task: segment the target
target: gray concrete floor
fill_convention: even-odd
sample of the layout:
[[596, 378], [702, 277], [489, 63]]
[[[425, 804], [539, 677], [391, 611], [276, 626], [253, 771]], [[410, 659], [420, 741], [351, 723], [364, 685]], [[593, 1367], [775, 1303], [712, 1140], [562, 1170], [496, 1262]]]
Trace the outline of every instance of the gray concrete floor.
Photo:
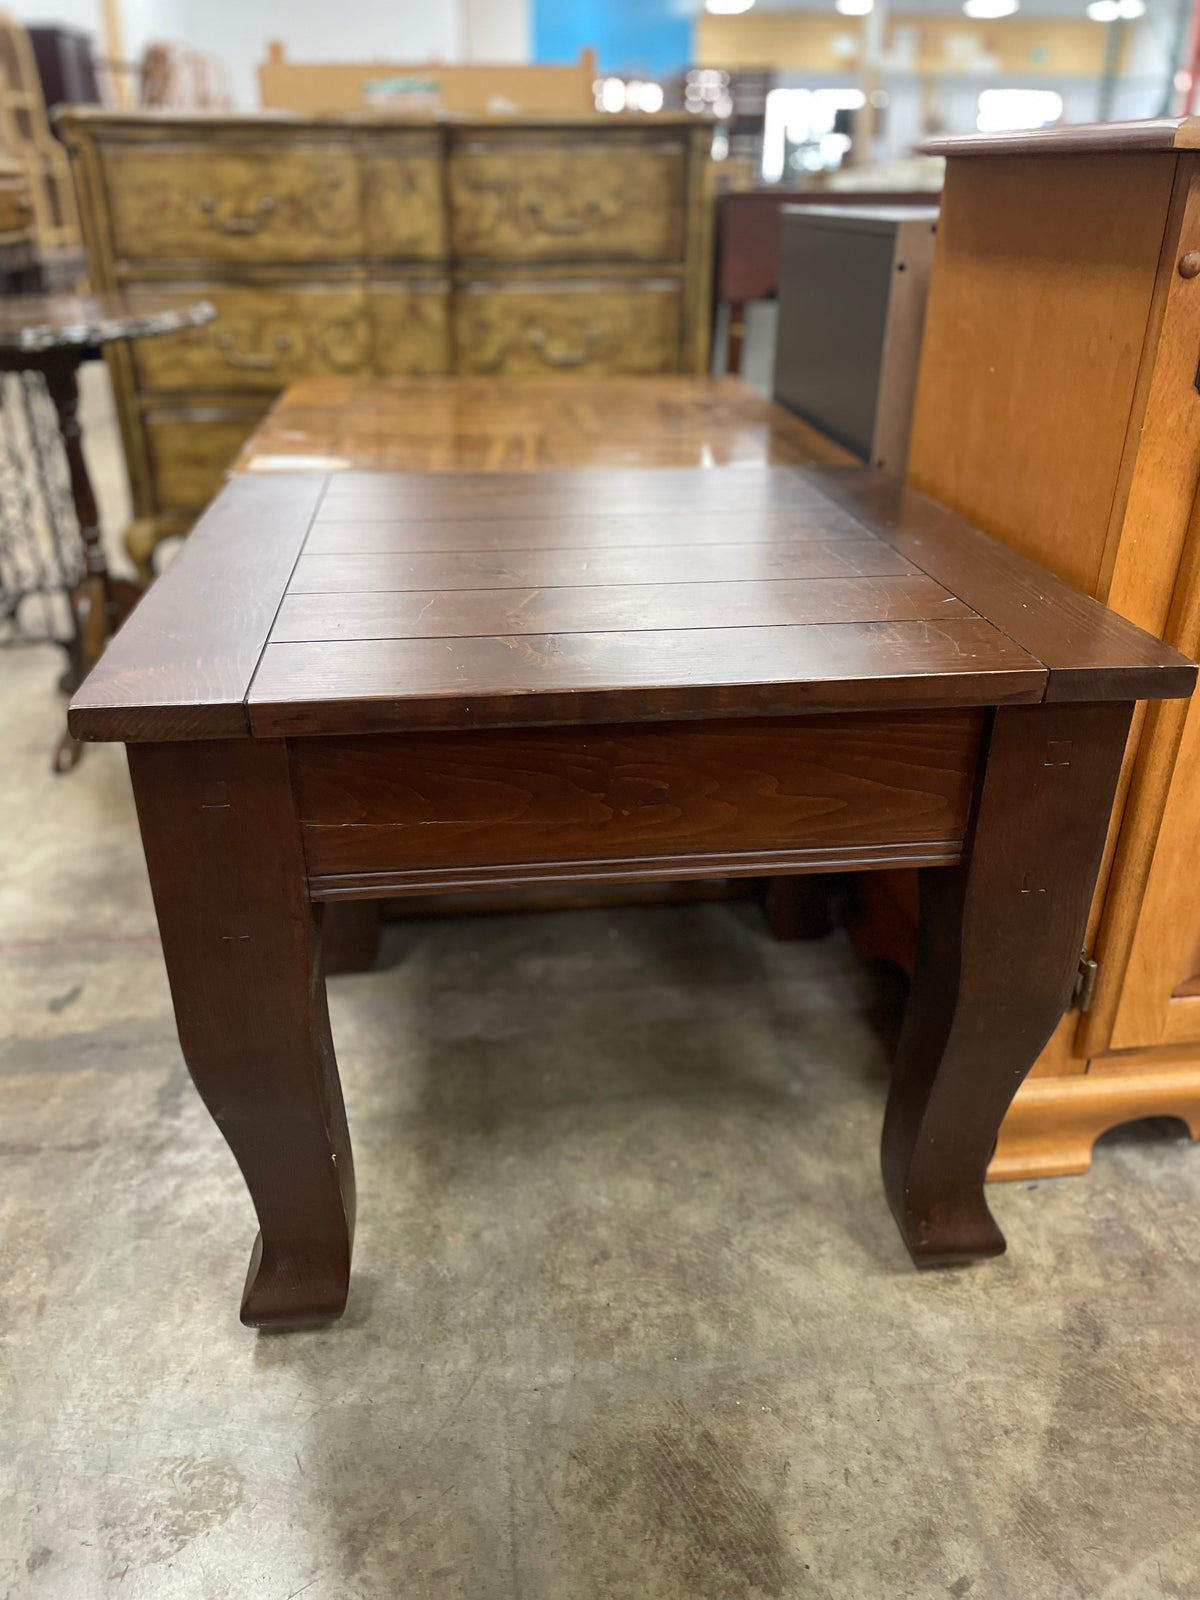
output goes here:
[[886, 1077], [879, 995], [838, 937], [810, 946], [773, 944], [746, 905], [611, 911], [393, 926], [379, 971], [331, 981], [331, 1005], [360, 1177], [360, 1225], [348, 1317], [333, 1331], [266, 1337], [240, 1328], [235, 1307], [255, 1227], [234, 1163], [191, 1089], [179, 1054], [121, 751], [95, 747], [71, 778], [48, 771], [60, 714], [53, 652], [0, 653], [0, 1351], [0, 1595], [12, 1600], [514, 1600], [1066, 1600], [1200, 1595], [1200, 1392], [1200, 1151], [1174, 1139], [1125, 1139], [1100, 1148], [1091, 1177], [993, 1190], [1011, 1255], [970, 1271], [919, 1276], [909, 1268], [880, 1192], [876, 1148]]

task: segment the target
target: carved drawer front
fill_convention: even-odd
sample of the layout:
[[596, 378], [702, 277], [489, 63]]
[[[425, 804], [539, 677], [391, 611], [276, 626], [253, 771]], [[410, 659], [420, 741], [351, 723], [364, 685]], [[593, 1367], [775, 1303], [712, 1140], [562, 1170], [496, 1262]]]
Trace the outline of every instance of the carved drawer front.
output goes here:
[[441, 154], [435, 141], [421, 143], [380, 141], [368, 145], [360, 154], [359, 161], [366, 254], [370, 259], [445, 259], [448, 250]]
[[455, 340], [459, 373], [525, 375], [560, 371], [587, 374], [663, 374], [680, 369], [681, 312], [679, 283], [668, 281], [613, 285], [578, 279], [552, 283], [470, 284], [457, 292], [455, 307]]
[[453, 246], [455, 256], [499, 260], [679, 260], [684, 250], [685, 148], [682, 142], [664, 141], [646, 145], [596, 144], [550, 148], [513, 141], [468, 142], [450, 153], [448, 174]]
[[[371, 345], [365, 290], [361, 285], [319, 286], [222, 287], [196, 283], [190, 291], [211, 300], [218, 312], [218, 319], [204, 327], [132, 343], [133, 359], [140, 383], [147, 389], [170, 390], [201, 388], [275, 390], [301, 376], [357, 375], [370, 369]], [[127, 297], [135, 308], [140, 298], [158, 299], [169, 286], [127, 290]]]
[[146, 433], [157, 506], [162, 511], [200, 511], [220, 488], [242, 445], [261, 419], [266, 403], [265, 398], [262, 406], [245, 410], [183, 410], [149, 414], [146, 419]]
[[203, 259], [304, 261], [361, 257], [363, 248], [358, 169], [351, 149], [227, 147], [216, 143], [206, 147], [104, 146], [104, 165], [115, 255], [127, 259]]

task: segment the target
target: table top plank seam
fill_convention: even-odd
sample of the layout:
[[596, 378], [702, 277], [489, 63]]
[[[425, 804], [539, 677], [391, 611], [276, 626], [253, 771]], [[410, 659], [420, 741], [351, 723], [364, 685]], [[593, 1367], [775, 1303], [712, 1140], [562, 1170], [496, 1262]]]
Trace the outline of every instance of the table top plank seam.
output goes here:
[[160, 576], [114, 637], [70, 704], [67, 726], [79, 739], [124, 741], [253, 737], [247, 705], [248, 691], [327, 480], [310, 473], [279, 475], [271, 485], [248, 477], [231, 481], [199, 520], [178, 559]]
[[320, 479], [315, 507], [298, 547], [272, 616], [270, 624], [262, 641], [242, 697], [242, 706], [248, 736], [254, 736], [250, 712], [250, 700], [255, 680], [291, 585], [301, 560], [317, 514], [328, 490], [331, 479], [329, 475], [323, 475]]
[[250, 695], [252, 728], [258, 736], [450, 727], [535, 726], [558, 722], [687, 720], [698, 716], [789, 715], [858, 708], [867, 711], [1040, 702], [1046, 668], [983, 619], [972, 615], [943, 622], [823, 623], [720, 629], [477, 637], [468, 639], [335, 641], [312, 645], [277, 642], [267, 645]]
[[316, 593], [285, 595], [267, 643], [312, 643], [419, 638], [431, 642], [448, 638], [648, 632], [847, 622], [940, 621], [948, 617], [978, 617], [971, 608], [924, 574], [897, 577], [861, 576], [811, 579], [773, 579], [666, 584]]
[[[690, 550], [696, 547], [742, 549], [798, 545], [831, 545], [873, 543], [890, 548], [884, 540], [863, 535], [860, 524], [854, 533], [831, 533], [827, 531], [790, 530], [777, 538], [696, 540], [692, 529], [687, 539], [621, 544], [582, 543], [535, 545], [450, 545], [443, 541], [410, 547], [356, 549], [348, 545], [328, 550], [306, 548], [307, 556], [398, 556], [428, 554], [432, 551], [448, 554], [483, 555], [530, 553], [547, 550], [584, 553], [601, 550], [607, 553], [661, 550]], [[331, 526], [362, 527], [357, 523], [314, 526], [314, 533], [325, 534]], [[426, 519], [418, 526], [435, 530], [445, 525]], [[548, 526], [557, 526], [560, 519], [543, 519]]]
[[[864, 525], [983, 615], [1000, 631], [1041, 663], [1046, 671], [1045, 702], [1128, 701], [1187, 697], [1196, 684], [1197, 666], [1180, 652], [1062, 580], [1020, 552], [964, 520], [947, 507], [894, 478], [869, 468], [814, 467], [799, 470], [823, 486], [840, 505], [866, 519]], [[981, 603], [980, 590], [988, 591], [987, 605]]]
[[719, 545], [678, 551], [676, 560], [610, 560], [608, 551], [587, 560], [556, 561], [558, 552], [508, 552], [487, 562], [459, 558], [455, 553], [429, 552], [410, 557], [318, 555], [300, 557], [289, 585], [289, 594], [475, 591], [524, 588], [587, 589], [617, 586], [651, 586], [802, 580], [929, 577], [918, 566], [892, 550], [885, 542], [864, 541], [849, 555], [844, 548], [805, 543], [795, 548], [805, 554], [764, 562], [761, 570], [745, 570]]

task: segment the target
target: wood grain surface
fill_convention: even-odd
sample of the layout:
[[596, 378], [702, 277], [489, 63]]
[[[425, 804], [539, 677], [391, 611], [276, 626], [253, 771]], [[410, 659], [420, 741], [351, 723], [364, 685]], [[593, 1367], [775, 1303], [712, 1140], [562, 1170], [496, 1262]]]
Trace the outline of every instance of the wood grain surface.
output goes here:
[[1004, 1114], [1029, 1068], [1049, 1039], [1072, 998], [1085, 923], [1102, 851], [1133, 707], [1115, 703], [999, 708], [992, 717], [967, 859], [960, 867], [923, 871], [916, 968], [893, 1073], [882, 1140], [882, 1168], [891, 1207], [916, 1265], [945, 1265], [997, 1254], [1006, 1246], [983, 1197], [987, 1167]]
[[568, 861], [591, 855], [630, 861], [831, 847], [938, 842], [957, 846], [965, 835], [984, 713], [974, 711], [910, 717], [885, 716], [559, 729], [416, 735], [403, 739], [301, 741], [293, 752], [294, 779], [310, 875], [451, 868], [503, 863]]
[[511, 636], [438, 640], [398, 639], [268, 645], [247, 701], [251, 727], [256, 736], [347, 732], [771, 715], [836, 710], [1038, 702], [1045, 688], [1045, 669], [981, 618], [955, 620]]
[[549, 376], [426, 379], [310, 378], [294, 383], [283, 393], [236, 460], [234, 471], [278, 471], [326, 460], [333, 469], [418, 472], [520, 472], [558, 468], [588, 469], [671, 468], [818, 462], [850, 464], [856, 458], [795, 416], [761, 398], [734, 377], [593, 377], [566, 373]]
[[1031, 152], [1051, 154], [1109, 154], [1133, 151], [1167, 151], [1200, 147], [1200, 117], [1157, 117], [1125, 121], [1056, 125], [1052, 127], [938, 137], [927, 140], [919, 147], [923, 152], [949, 157], [1010, 155]]
[[[232, 481], [164, 581], [154, 589], [75, 701], [72, 726], [84, 737], [181, 738], [248, 731], [257, 737], [751, 716], [1169, 696], [1189, 693], [1196, 671], [1184, 658], [892, 479], [859, 470], [783, 468], [746, 473], [693, 470], [476, 474], [245, 475]], [[354, 548], [380, 533], [386, 548]], [[309, 529], [326, 544], [306, 554]], [[693, 520], [709, 537], [692, 541]]]
[[[927, 311], [907, 470], [910, 483], [1088, 592], [1096, 594], [1124, 442], [1130, 421], [1176, 158], [1127, 154], [1093, 163], [1061, 152], [1037, 157], [1037, 172], [1013, 154], [982, 162], [949, 161]], [[1054, 129], [1056, 142], [1076, 130]]]
[[660, 628], [679, 629], [798, 624], [971, 617], [970, 609], [926, 577], [882, 578], [839, 578], [817, 571], [807, 575], [827, 578], [819, 586], [803, 579], [719, 581], [665, 584], [643, 583], [536, 589], [497, 586], [497, 591], [446, 585], [443, 592], [293, 593], [286, 596], [271, 635], [273, 642], [479, 636], [636, 630], [652, 617]]
[[232, 1150], [254, 1201], [259, 1227], [242, 1302], [242, 1321], [254, 1325], [288, 1326], [336, 1318], [346, 1302], [355, 1212], [354, 1170], [321, 973], [320, 912], [308, 898], [287, 749], [280, 743], [219, 741], [130, 746], [131, 775], [183, 1054], [197, 1088]]
[[1017, 551], [967, 525], [942, 505], [884, 475], [827, 473], [818, 468], [812, 473], [842, 504], [864, 518], [886, 542], [979, 611], [1046, 665], [1050, 675], [1045, 698], [1049, 701], [1150, 700], [1188, 696], [1196, 680], [1196, 667], [1188, 658], [1058, 578]]
[[[658, 547], [678, 536], [678, 529], [665, 525], [661, 514], [632, 512], [618, 515], [583, 512], [549, 516], [472, 516], [470, 527], [455, 531], [447, 527], [452, 518], [407, 516], [368, 506], [351, 514], [335, 502], [316, 518], [305, 546], [305, 555], [399, 554], [462, 549], [477, 551], [594, 550]], [[689, 546], [744, 544], [865, 542], [862, 524], [836, 504], [799, 498], [794, 506], [738, 509], [735, 525], [728, 510], [694, 510], [687, 516], [686, 537]], [[880, 549], [877, 558], [893, 563], [887, 571], [898, 573], [916, 570], [895, 552]]]
[[[868, 538], [831, 545], [815, 542], [715, 545], [683, 549], [676, 545], [635, 548], [545, 550], [501, 552], [443, 551], [434, 553], [301, 556], [289, 585], [289, 595], [428, 593], [464, 590], [487, 593], [508, 589], [604, 588], [616, 585], [652, 588], [714, 583], [723, 586], [823, 579], [840, 580], [879, 575], [882, 611], [868, 620], [885, 620], [888, 578], [904, 573], [909, 584], [922, 581], [913, 566], [877, 539]], [[813, 606], [819, 611], [824, 594], [834, 606], [839, 590], [812, 586]], [[945, 600], [946, 591], [924, 579], [928, 600]]]
[[246, 737], [248, 729], [244, 698], [324, 487], [320, 478], [295, 476], [270, 482], [247, 479], [230, 484], [190, 536], [184, 558], [176, 562], [137, 607], [73, 699], [70, 715], [85, 738], [132, 741], [160, 737], [169, 727], [171, 739]]

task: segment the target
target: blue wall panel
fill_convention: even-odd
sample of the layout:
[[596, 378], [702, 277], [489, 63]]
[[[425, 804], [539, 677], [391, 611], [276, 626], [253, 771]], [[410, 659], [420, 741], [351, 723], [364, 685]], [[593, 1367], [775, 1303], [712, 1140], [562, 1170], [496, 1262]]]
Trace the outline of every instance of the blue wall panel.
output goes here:
[[689, 65], [694, 5], [687, 0], [533, 0], [534, 61], [538, 63], [561, 63], [577, 59], [582, 48], [594, 47], [601, 72], [629, 77], [660, 78]]

